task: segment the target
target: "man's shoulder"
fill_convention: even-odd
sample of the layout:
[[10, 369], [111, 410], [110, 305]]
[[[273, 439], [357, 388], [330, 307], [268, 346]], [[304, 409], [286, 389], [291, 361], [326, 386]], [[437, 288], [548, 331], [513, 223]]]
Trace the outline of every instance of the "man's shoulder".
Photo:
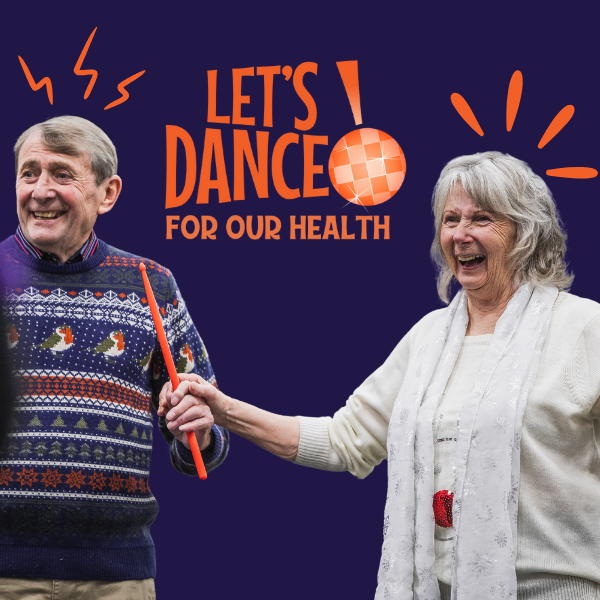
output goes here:
[[171, 296], [177, 297], [181, 301], [174, 278], [170, 269], [153, 260], [122, 250], [105, 243], [105, 255], [100, 266], [101, 268], [134, 269], [138, 272], [141, 282], [141, 275], [139, 272], [139, 265], [143, 263], [146, 267], [146, 271], [155, 295], [164, 299]]
[[104, 265], [123, 263], [123, 265], [139, 267], [139, 264], [144, 263], [146, 266], [165, 274], [170, 275], [171, 273], [169, 269], [155, 261], [151, 259], [134, 254], [117, 248], [109, 244], [105, 243], [106, 249], [106, 258], [103, 262]]
[[15, 239], [15, 235], [10, 235], [5, 239], [0, 242], [0, 255], [3, 257], [13, 253], [14, 249], [16, 248]]
[[106, 249], [106, 257], [101, 264], [106, 267], [114, 266], [129, 267], [133, 267], [138, 268], [141, 263], [145, 264], [148, 272], [149, 276], [172, 278], [172, 274], [170, 269], [151, 259], [134, 254], [117, 248], [105, 243]]

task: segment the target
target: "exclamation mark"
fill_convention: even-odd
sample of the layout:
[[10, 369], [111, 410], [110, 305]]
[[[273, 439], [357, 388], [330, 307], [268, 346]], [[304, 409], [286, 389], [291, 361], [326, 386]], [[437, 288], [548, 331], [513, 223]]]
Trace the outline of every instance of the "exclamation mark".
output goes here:
[[[328, 164], [328, 169], [332, 185], [342, 197], [350, 202], [364, 207], [380, 204], [387, 201], [396, 193], [403, 183], [406, 170], [406, 164], [403, 151], [397, 142], [389, 135], [381, 130], [370, 128], [359, 128], [347, 134], [333, 147]], [[362, 125], [362, 120], [358, 71], [358, 62], [354, 60], [336, 62], [346, 91], [356, 126]]]
[[342, 79], [351, 107], [356, 125], [362, 125], [362, 119], [360, 101], [360, 94], [358, 72], [358, 63], [355, 59], [354, 61], [342, 61], [336, 63]]

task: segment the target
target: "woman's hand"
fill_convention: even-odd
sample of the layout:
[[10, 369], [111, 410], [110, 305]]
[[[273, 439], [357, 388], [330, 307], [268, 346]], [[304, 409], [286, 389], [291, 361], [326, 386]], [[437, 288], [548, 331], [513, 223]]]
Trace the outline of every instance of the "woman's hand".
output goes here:
[[[196, 374], [180, 374], [179, 377], [181, 382], [177, 390], [173, 392], [171, 382], [166, 383], [159, 395], [159, 407], [157, 411], [159, 416], [164, 416], [169, 429], [180, 443], [189, 449], [189, 443], [187, 437], [188, 432], [195, 433], [200, 450], [204, 450], [210, 444], [212, 427], [215, 420], [208, 404], [202, 396], [210, 390], [219, 391]], [[192, 394], [191, 386], [197, 386]]]
[[165, 384], [160, 394], [158, 414], [166, 417], [169, 429], [175, 433], [175, 428], [183, 428], [180, 424], [188, 421], [187, 414], [193, 407], [202, 406], [210, 412], [215, 423], [247, 439], [274, 454], [287, 460], [295, 460], [298, 450], [300, 428], [298, 419], [274, 414], [227, 396], [196, 374], [179, 374], [180, 384], [174, 393], [170, 383]]

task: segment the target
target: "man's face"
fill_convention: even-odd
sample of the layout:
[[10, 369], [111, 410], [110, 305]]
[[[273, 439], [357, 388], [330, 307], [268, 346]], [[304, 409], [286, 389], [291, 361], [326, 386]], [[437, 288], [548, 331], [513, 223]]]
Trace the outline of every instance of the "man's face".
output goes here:
[[97, 187], [89, 158], [85, 152], [75, 157], [51, 152], [43, 144], [39, 133], [32, 133], [20, 149], [16, 186], [18, 218], [25, 237], [38, 248], [57, 255], [61, 261], [65, 261], [83, 245], [89, 236], [98, 215], [107, 210], [104, 206], [108, 179]]

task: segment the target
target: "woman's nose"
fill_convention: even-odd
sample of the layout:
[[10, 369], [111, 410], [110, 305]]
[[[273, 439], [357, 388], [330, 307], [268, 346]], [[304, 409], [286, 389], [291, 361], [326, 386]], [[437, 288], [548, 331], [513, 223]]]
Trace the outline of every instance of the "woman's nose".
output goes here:
[[468, 243], [474, 240], [470, 234], [470, 223], [465, 221], [466, 220], [461, 220], [457, 227], [454, 230], [453, 240], [457, 243]]

